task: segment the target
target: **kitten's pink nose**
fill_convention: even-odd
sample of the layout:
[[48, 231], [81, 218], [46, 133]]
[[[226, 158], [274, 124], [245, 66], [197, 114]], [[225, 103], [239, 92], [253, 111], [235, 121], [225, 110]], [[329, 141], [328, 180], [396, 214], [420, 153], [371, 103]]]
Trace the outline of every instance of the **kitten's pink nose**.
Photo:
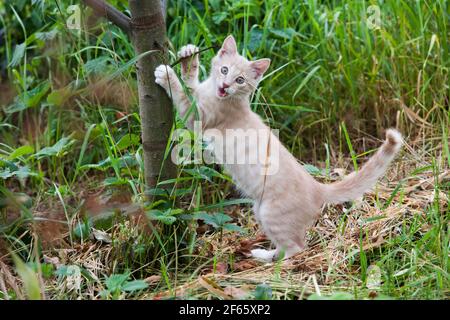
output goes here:
[[229, 88], [230, 86], [228, 83], [227, 85], [224, 81], [222, 88], [223, 86], [223, 89]]

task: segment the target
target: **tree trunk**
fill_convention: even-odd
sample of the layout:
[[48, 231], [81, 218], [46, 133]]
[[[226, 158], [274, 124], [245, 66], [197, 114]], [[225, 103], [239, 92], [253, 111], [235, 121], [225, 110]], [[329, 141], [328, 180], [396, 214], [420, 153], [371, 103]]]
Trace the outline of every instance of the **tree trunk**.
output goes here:
[[160, 0], [129, 0], [129, 6], [131, 14], [131, 30], [134, 47], [137, 55], [153, 50], [160, 50], [160, 54], [156, 53], [146, 55], [137, 62], [137, 71], [138, 87], [144, 157], [144, 164], [145, 180], [147, 188], [154, 188], [158, 181], [163, 181], [176, 176], [176, 168], [169, 156], [164, 161], [164, 155], [173, 123], [173, 114], [171, 101], [162, 88], [155, 83], [154, 71], [157, 66], [168, 61], [168, 54], [166, 48], [166, 29]]

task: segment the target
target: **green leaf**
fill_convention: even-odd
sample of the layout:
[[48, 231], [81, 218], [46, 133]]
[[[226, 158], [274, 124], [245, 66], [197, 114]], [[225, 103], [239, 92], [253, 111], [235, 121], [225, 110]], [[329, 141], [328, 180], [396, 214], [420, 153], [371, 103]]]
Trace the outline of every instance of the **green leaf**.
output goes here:
[[202, 210], [206, 210], [218, 208], [222, 208], [226, 206], [241, 204], [252, 204], [254, 201], [250, 199], [230, 199], [232, 200], [227, 200], [223, 201], [213, 204], [204, 206], [198, 209]]
[[14, 67], [18, 65], [21, 60], [24, 56], [26, 48], [26, 43], [24, 43], [16, 45], [10, 64], [9, 63], [8, 67]]
[[18, 97], [16, 97], [14, 103], [10, 105], [4, 109], [6, 113], [13, 113], [21, 111], [27, 109], [27, 107], [25, 103]]
[[13, 177], [17, 177], [19, 179], [24, 179], [30, 176], [36, 176], [36, 173], [31, 172], [29, 168], [26, 166], [20, 166], [22, 167], [18, 167], [18, 169], [13, 171], [9, 168], [4, 169], [6, 170], [0, 171], [0, 178], [5, 179]]
[[43, 14], [45, 7], [45, 0], [32, 0], [31, 2], [33, 6], [39, 7], [38, 8]]
[[337, 292], [330, 296], [322, 296], [317, 294], [313, 294], [307, 298], [309, 299], [307, 300], [353, 300], [353, 295], [345, 292]]
[[165, 214], [168, 215], [178, 215], [184, 212], [184, 210], [179, 208], [168, 208], [170, 209], [166, 210]]
[[37, 174], [32, 173], [28, 167], [26, 166], [22, 166], [24, 167], [20, 167], [19, 170], [18, 170], [14, 172], [15, 176], [17, 176], [18, 179], [24, 179], [28, 177], [33, 175], [33, 176]]
[[124, 273], [126, 274], [113, 274], [108, 277], [105, 282], [106, 286], [107, 286], [108, 290], [112, 291], [112, 292], [120, 290], [123, 284], [126, 282], [130, 275], [129, 273]]
[[73, 270], [69, 270], [68, 266], [64, 265], [60, 265], [56, 271], [55, 270], [55, 275], [64, 277], [67, 276], [71, 275], [73, 272]]
[[36, 158], [40, 159], [46, 157], [55, 156], [59, 157], [63, 155], [66, 150], [75, 142], [75, 140], [67, 138], [68, 137], [63, 137], [51, 147], [46, 147], [42, 149], [34, 155]]
[[50, 84], [49, 81], [44, 81], [38, 85], [34, 88], [21, 94], [20, 96], [16, 97], [14, 103], [6, 108], [5, 111], [7, 113], [13, 113], [25, 110], [25, 109], [34, 107], [38, 105], [42, 99], [47, 93], [50, 88]]
[[276, 29], [272, 28], [271, 27], [270, 32], [274, 35], [280, 37], [287, 40], [290, 40], [298, 34], [293, 28]]
[[53, 105], [59, 107], [63, 105], [70, 97], [72, 93], [71, 94], [71, 90], [68, 88], [63, 88], [61, 89], [52, 91], [47, 97], [47, 102], [51, 105]]
[[107, 158], [101, 161], [96, 164], [87, 164], [80, 167], [80, 169], [84, 170], [87, 169], [96, 169], [104, 171], [106, 169], [111, 167], [111, 162], [110, 157]]
[[212, 15], [212, 19], [214, 23], [218, 25], [227, 18], [228, 14], [226, 11], [221, 11], [223, 12], [216, 12]]
[[116, 148], [119, 150], [123, 150], [131, 146], [136, 146], [140, 145], [140, 138], [138, 135], [134, 134], [128, 134], [128, 133], [122, 137], [116, 144]]
[[263, 30], [258, 29], [256, 28], [252, 28], [252, 29], [250, 32], [250, 39], [248, 45], [248, 49], [252, 52], [256, 51], [261, 44], [263, 36]]
[[86, 221], [77, 223], [75, 227], [73, 229], [73, 236], [79, 239], [87, 239], [89, 236], [91, 232], [92, 222], [89, 220]]
[[80, 267], [77, 265], [62, 265], [53, 273], [56, 275], [62, 277], [73, 276], [77, 274], [83, 274], [86, 278], [91, 279], [93, 278], [89, 275], [84, 268]]
[[16, 266], [16, 270], [22, 280], [24, 287], [28, 297], [28, 299], [33, 300], [41, 300], [41, 291], [38, 278], [36, 274], [33, 269], [28, 266], [14, 253], [12, 253], [13, 260]]
[[171, 196], [175, 197], [179, 197], [187, 195], [192, 194], [192, 188], [177, 188], [172, 192]]
[[216, 224], [216, 222], [213, 216], [214, 215], [207, 214], [209, 213], [202, 212], [200, 213], [198, 213], [193, 216], [194, 219], [198, 219], [202, 220], [206, 223], [211, 225], [216, 228], [220, 227]]
[[237, 225], [233, 224], [225, 224], [223, 227], [224, 230], [240, 232], [241, 233], [246, 233], [246, 231], [241, 227]]
[[169, 225], [173, 224], [176, 220], [176, 218], [172, 216], [167, 216], [161, 215], [163, 216], [158, 216], [153, 219], [156, 220], [163, 222], [165, 224]]
[[254, 294], [253, 294], [256, 300], [270, 300], [272, 297], [272, 290], [270, 286], [266, 284], [262, 283], [264, 284], [259, 284], [255, 289]]
[[84, 65], [84, 71], [85, 71], [87, 75], [94, 74], [101, 74], [106, 72], [104, 71], [107, 71], [109, 63], [113, 62], [114, 61], [110, 58], [106, 56], [102, 56], [98, 58], [97, 58], [87, 61]]
[[108, 186], [113, 186], [124, 185], [128, 184], [128, 180], [123, 178], [111, 177], [109, 177], [105, 179], [104, 178], [103, 185]]
[[157, 210], [153, 209], [155, 210], [150, 210], [146, 212], [147, 217], [151, 220], [155, 220], [163, 222], [165, 224], [171, 225], [172, 224], [176, 221], [176, 217], [173, 216], [167, 213], [169, 211], [170, 213], [170, 210], [163, 212], [159, 210]]
[[224, 226], [227, 222], [232, 221], [232, 218], [225, 214], [221, 213], [217, 213], [212, 215], [207, 213], [202, 212], [194, 215], [194, 219], [199, 219], [204, 220], [204, 222], [211, 225], [216, 228], [219, 228]]
[[37, 106], [44, 96], [46, 95], [50, 88], [50, 82], [48, 81], [44, 81], [31, 90], [24, 93], [23, 95], [25, 104], [27, 108], [31, 108]]
[[[52, 275], [53, 277], [54, 270], [54, 266], [51, 264], [45, 263], [41, 263], [40, 265], [40, 269], [41, 273], [44, 278], [50, 278]], [[33, 262], [28, 262], [27, 265], [28, 266], [33, 269], [33, 271], [37, 273], [39, 271], [38, 269], [39, 265], [37, 263]]]
[[216, 222], [219, 226], [224, 226], [226, 222], [232, 221], [232, 218], [229, 216], [223, 213], [219, 213], [221, 212], [214, 214], [214, 218]]
[[12, 171], [15, 171], [19, 169], [19, 167], [13, 162], [12, 162], [0, 157], [0, 167], [6, 167]]
[[168, 190], [161, 188], [152, 188], [150, 189], [149, 189], [145, 192], [149, 195], [156, 196], [168, 196]]
[[0, 171], [0, 178], [5, 180], [9, 178], [14, 176], [14, 172], [13, 172], [8, 168], [7, 168], [2, 171]]
[[13, 160], [15, 159], [34, 152], [34, 148], [32, 146], [28, 145], [23, 145], [25, 146], [22, 146], [13, 151], [8, 157], [9, 160]]
[[129, 281], [124, 284], [123, 285], [121, 289], [124, 291], [131, 292], [145, 289], [149, 286], [148, 283], [143, 280], [135, 280], [133, 281]]
[[58, 30], [56, 29], [54, 29], [48, 32], [39, 32], [35, 33], [36, 38], [43, 41], [52, 40], [55, 38], [58, 32]]
[[309, 164], [304, 164], [303, 167], [307, 172], [313, 175], [320, 175], [322, 174], [322, 170], [318, 168], [313, 165]]
[[137, 166], [138, 164], [138, 163], [135, 156], [130, 154], [125, 154], [125, 155], [118, 159], [119, 167], [120, 168], [124, 168]]
[[216, 177], [227, 180], [229, 179], [214, 169], [209, 167], [204, 166], [200, 166], [193, 169], [184, 169], [183, 171], [197, 178], [201, 178], [206, 180], [212, 182], [212, 177]]

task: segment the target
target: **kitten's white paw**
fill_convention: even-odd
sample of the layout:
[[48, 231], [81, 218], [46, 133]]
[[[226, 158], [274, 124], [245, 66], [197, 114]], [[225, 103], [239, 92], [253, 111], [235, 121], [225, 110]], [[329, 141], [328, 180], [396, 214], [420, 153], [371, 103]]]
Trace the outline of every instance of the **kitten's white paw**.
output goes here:
[[169, 81], [171, 81], [175, 78], [172, 77], [176, 77], [175, 73], [171, 67], [167, 65], [159, 65], [155, 70], [154, 74], [155, 78], [155, 82], [162, 87], [167, 90], [169, 90]]
[[178, 57], [181, 58], [186, 58], [191, 56], [195, 53], [199, 51], [199, 48], [194, 45], [190, 44], [187, 45], [182, 47], [178, 53]]
[[254, 249], [250, 251], [252, 255], [255, 259], [261, 260], [265, 262], [272, 262], [276, 250], [255, 249]]

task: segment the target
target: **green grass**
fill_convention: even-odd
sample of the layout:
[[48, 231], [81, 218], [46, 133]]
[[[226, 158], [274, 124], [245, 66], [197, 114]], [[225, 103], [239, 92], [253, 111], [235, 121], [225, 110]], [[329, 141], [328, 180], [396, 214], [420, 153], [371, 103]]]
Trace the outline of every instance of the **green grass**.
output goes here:
[[[315, 166], [309, 168], [327, 181], [334, 179], [333, 168], [357, 169], [379, 145], [384, 128], [398, 126], [408, 144], [389, 176], [381, 182], [388, 190], [377, 189], [359, 206], [344, 214], [337, 208], [330, 208], [327, 215], [311, 233], [311, 254], [320, 247], [325, 260], [311, 265], [309, 253], [302, 256], [301, 268], [277, 266], [248, 268], [235, 278], [236, 266], [246, 260], [235, 251], [241, 240], [253, 238], [257, 229], [251, 216], [250, 205], [236, 194], [228, 177], [215, 167], [192, 165], [181, 168], [175, 181], [176, 189], [169, 195], [162, 189], [152, 190], [163, 198], [157, 203], [146, 203], [143, 194], [142, 150], [134, 64], [136, 60], [131, 42], [123, 32], [101, 20], [83, 19], [84, 31], [80, 33], [66, 29], [67, 7], [77, 1], [6, 1], [0, 3], [0, 28], [4, 33], [0, 56], [0, 266], [3, 272], [17, 270], [17, 275], [0, 278], [0, 299], [30, 297], [73, 299], [78, 297], [114, 299], [152, 297], [166, 291], [172, 294], [183, 284], [196, 283], [185, 295], [196, 298], [221, 297], [198, 283], [198, 276], [210, 270], [216, 271], [213, 285], [247, 287], [248, 298], [269, 297], [273, 299], [315, 298], [318, 293], [335, 298], [389, 297], [401, 299], [447, 299], [449, 294], [448, 261], [448, 209], [450, 157], [449, 146], [449, 9], [447, 1], [271, 1], [169, 1], [167, 23], [172, 62], [180, 46], [191, 42], [202, 48], [220, 43], [230, 33], [237, 39], [240, 53], [250, 59], [269, 57], [273, 62], [251, 106], [273, 128], [280, 129], [280, 139], [296, 157]], [[371, 265], [380, 268], [382, 282], [376, 290], [366, 288]], [[145, 232], [127, 219], [138, 213], [152, 219]], [[202, 79], [207, 75], [214, 51], [202, 53]], [[380, 13], [379, 28], [371, 28], [373, 8], [377, 4]], [[375, 231], [384, 236], [379, 245], [368, 246]], [[75, 249], [68, 257], [59, 256], [56, 249], [62, 247]], [[48, 228], [59, 242], [50, 244], [43, 234]], [[226, 263], [230, 278], [221, 278], [216, 272]], [[122, 10], [127, 9], [127, 1], [108, 1]], [[111, 239], [101, 240], [94, 230], [104, 230]], [[233, 219], [215, 223], [221, 213]], [[146, 285], [141, 280], [151, 276], [160, 277]], [[335, 251], [327, 248], [334, 240], [340, 243]], [[22, 287], [13, 277], [21, 277], [27, 284]], [[78, 279], [80, 288], [67, 286]], [[210, 219], [210, 224], [199, 221], [198, 217]], [[94, 244], [97, 249], [95, 255], [88, 250]], [[271, 286], [269, 291], [260, 286], [263, 282]], [[57, 264], [43, 256], [60, 259]], [[7, 294], [2, 287], [2, 278], [7, 286]], [[178, 119], [175, 127], [182, 127], [182, 120]]]

